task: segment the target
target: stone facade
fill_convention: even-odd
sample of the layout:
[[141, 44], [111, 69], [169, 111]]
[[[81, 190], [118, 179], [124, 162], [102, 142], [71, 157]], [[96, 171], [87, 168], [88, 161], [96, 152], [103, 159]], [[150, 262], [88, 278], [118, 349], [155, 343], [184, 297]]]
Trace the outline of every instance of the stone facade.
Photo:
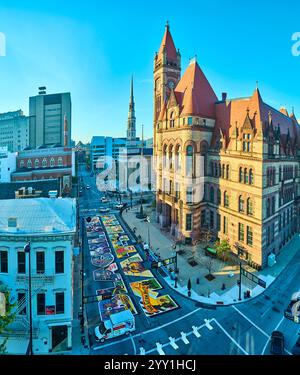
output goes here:
[[299, 175], [300, 135], [299, 126], [293, 111], [290, 116], [284, 108], [276, 110], [264, 102], [257, 87], [251, 97], [228, 100], [225, 93], [218, 99], [195, 59], [191, 60], [183, 76], [179, 75], [181, 71], [180, 52], [176, 50], [168, 25], [159, 51], [155, 56], [154, 67], [154, 147], [157, 193], [157, 220], [163, 227], [167, 227], [174, 236], [192, 242], [200, 238], [203, 230], [210, 230], [220, 239], [227, 239], [231, 245], [232, 251], [259, 268], [267, 265], [268, 257], [271, 253], [277, 254], [299, 229]]

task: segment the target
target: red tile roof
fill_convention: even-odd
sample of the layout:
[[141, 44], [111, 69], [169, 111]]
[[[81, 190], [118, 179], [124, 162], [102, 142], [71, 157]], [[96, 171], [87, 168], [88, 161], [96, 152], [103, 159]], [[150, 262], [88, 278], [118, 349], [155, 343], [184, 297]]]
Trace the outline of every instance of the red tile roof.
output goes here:
[[165, 49], [167, 58], [169, 60], [177, 61], [177, 53], [174, 42], [169, 29], [169, 26], [167, 25], [163, 39], [158, 53], [158, 59], [162, 58], [163, 52], [164, 48]]
[[191, 62], [175, 89], [175, 94], [178, 101], [181, 105], [181, 115], [198, 115], [203, 117], [214, 118], [215, 116], [215, 104], [218, 99], [207, 79], [196, 61]]

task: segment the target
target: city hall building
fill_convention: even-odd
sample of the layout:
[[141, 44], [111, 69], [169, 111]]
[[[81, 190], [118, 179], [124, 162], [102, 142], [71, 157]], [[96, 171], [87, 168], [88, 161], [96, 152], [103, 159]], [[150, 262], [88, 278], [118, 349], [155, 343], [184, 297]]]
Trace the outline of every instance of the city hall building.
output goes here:
[[154, 58], [154, 146], [157, 192], [157, 220], [161, 226], [167, 228], [174, 237], [190, 242], [200, 238], [204, 230], [214, 232], [217, 238], [228, 240], [234, 253], [245, 259], [258, 268], [266, 266], [270, 255], [277, 254], [299, 229], [299, 162], [300, 138], [299, 125], [293, 111], [290, 115], [284, 107], [278, 110], [264, 102], [257, 86], [251, 97], [228, 99], [225, 92], [219, 100], [195, 58], [191, 62], [181, 77], [181, 54], [175, 47], [168, 24], [161, 45]]

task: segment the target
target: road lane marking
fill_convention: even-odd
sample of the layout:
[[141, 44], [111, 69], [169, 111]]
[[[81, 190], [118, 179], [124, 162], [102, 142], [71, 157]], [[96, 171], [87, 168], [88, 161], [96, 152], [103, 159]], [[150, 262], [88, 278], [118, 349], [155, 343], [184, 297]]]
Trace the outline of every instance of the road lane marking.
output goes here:
[[[184, 319], [187, 317], [196, 313], [203, 309], [200, 307], [176, 319], [155, 328], [149, 330], [132, 336], [134, 338], [136, 338], [146, 334], [151, 333], [166, 327]], [[130, 338], [124, 338], [124, 339], [117, 341], [98, 346], [93, 348], [94, 351], [100, 349], [108, 347], [114, 345], [130, 340]]]
[[194, 326], [192, 326], [193, 332], [194, 335], [198, 338], [202, 337], [200, 336], [202, 335], [198, 332], [198, 328]]
[[176, 351], [179, 347], [175, 342], [175, 338], [171, 337], [169, 337], [171, 347], [172, 346]]
[[145, 354], [145, 350], [142, 346], [140, 349], [140, 355], [145, 355], [146, 353]]
[[213, 328], [210, 323], [210, 320], [206, 319], [204, 319], [206, 327], [210, 330], [214, 329]]
[[[263, 355], [271, 338], [271, 337], [270, 335], [265, 345], [261, 354], [262, 355]], [[284, 317], [282, 317], [282, 318], [277, 325], [273, 330], [274, 331], [276, 331], [281, 324], [284, 319]]]
[[186, 345], [189, 344], [189, 341], [188, 341], [186, 333], [182, 332], [181, 333], [181, 338], [182, 340]]
[[249, 355], [249, 353], [240, 345], [239, 344], [223, 327], [222, 326], [215, 318], [212, 319], [219, 327], [231, 341], [246, 355]]
[[156, 344], [157, 350], [160, 355], [165, 355], [164, 351], [162, 350], [162, 346], [158, 341]]
[[268, 338], [270, 337], [269, 335], [258, 326], [250, 319], [234, 306], [232, 306], [233, 308], [234, 309], [249, 322], [264, 335]]

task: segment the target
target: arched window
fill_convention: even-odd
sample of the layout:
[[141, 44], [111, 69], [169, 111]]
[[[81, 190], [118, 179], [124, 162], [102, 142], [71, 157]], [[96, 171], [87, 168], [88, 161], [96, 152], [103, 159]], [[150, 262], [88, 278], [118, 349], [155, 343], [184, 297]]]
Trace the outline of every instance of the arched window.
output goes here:
[[192, 176], [194, 173], [194, 162], [193, 151], [193, 147], [191, 146], [187, 146], [186, 151], [186, 175]]
[[220, 205], [221, 203], [221, 191], [219, 188], [217, 191], [217, 204]]
[[223, 163], [222, 168], [222, 178], [225, 178], [225, 166]]
[[229, 206], [229, 196], [226, 190], [224, 193], [224, 207], [228, 208]]
[[24, 166], [24, 160], [21, 160], [20, 163], [20, 168], [23, 168]]
[[244, 170], [244, 183], [247, 184], [248, 184], [248, 172], [246, 167]]
[[239, 208], [239, 212], [244, 212], [244, 200], [242, 196], [239, 196], [239, 203], [238, 201]]
[[63, 160], [60, 156], [58, 159], [58, 166], [61, 166], [59, 167], [63, 166]]
[[39, 168], [39, 159], [36, 159], [35, 162], [35, 168]]
[[243, 181], [243, 169], [241, 166], [239, 169], [239, 182], [242, 183]]
[[211, 176], [214, 176], [214, 163], [212, 162], [210, 162], [210, 164]]
[[167, 155], [167, 145], [164, 145], [163, 148], [163, 167], [166, 167], [167, 161], [166, 163]]
[[27, 162], [27, 168], [32, 168], [32, 162], [30, 158]]
[[175, 149], [175, 169], [176, 171], [180, 171], [181, 169], [181, 149], [180, 145], [177, 145]]
[[170, 145], [169, 148], [169, 153], [168, 157], [169, 161], [169, 168], [172, 169], [173, 169], [173, 145]]
[[50, 163], [50, 167], [54, 167], [55, 166], [55, 162], [54, 158], [51, 158]]
[[214, 203], [215, 198], [214, 200], [214, 192], [215, 194], [214, 189], [213, 187], [210, 187], [210, 202], [213, 203]]
[[218, 175], [218, 168], [217, 163], [214, 163], [214, 176], [217, 177]]
[[47, 160], [45, 157], [42, 162], [42, 167], [45, 168], [47, 167]]
[[221, 177], [221, 165], [222, 164], [218, 163], [218, 177]]
[[253, 206], [252, 201], [249, 197], [247, 200], [247, 214], [249, 215], [253, 215]]
[[174, 112], [172, 112], [170, 116], [170, 128], [174, 128], [175, 122], [174, 116]]
[[229, 179], [229, 165], [226, 165], [226, 179]]
[[249, 171], [249, 184], [252, 185], [253, 185], [253, 171], [251, 168]]

